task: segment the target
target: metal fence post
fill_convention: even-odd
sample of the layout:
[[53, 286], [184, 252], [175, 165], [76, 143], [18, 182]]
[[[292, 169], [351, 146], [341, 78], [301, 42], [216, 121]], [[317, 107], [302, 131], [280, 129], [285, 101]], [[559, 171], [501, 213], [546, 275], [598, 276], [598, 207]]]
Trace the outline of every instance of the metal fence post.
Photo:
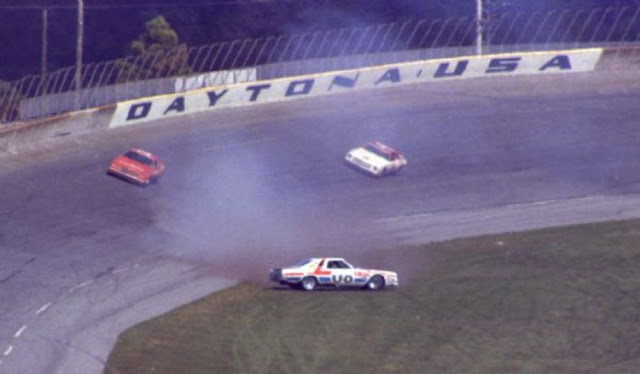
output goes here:
[[418, 48], [423, 48], [424, 43], [427, 41], [427, 38], [431, 32], [431, 30], [436, 24], [441, 23], [441, 25], [443, 21], [441, 19], [437, 19], [430, 23], [430, 24], [428, 28], [423, 37], [418, 45]]
[[[410, 45], [413, 38], [416, 35], [417, 31], [423, 23], [427, 22], [423, 20], [421, 21], [420, 21], [415, 25], [413, 30], [404, 46], [404, 49], [410, 49]], [[418, 48], [420, 48], [420, 45], [418, 45]], [[433, 21], [430, 22], [433, 23]]]
[[391, 51], [395, 51], [402, 34], [405, 28], [411, 21], [405, 21], [400, 28], [400, 29], [396, 37], [393, 42], [391, 47]]
[[598, 8], [599, 9], [594, 9], [590, 14], [587, 20], [584, 24], [574, 43], [574, 44], [578, 43], [582, 40], [582, 36], [586, 30], [587, 26], [590, 24], [591, 20], [593, 17], [600, 9]]
[[596, 38], [601, 27], [605, 19], [609, 13], [609, 12], [613, 10], [613, 8], [607, 8], [600, 19], [591, 37], [590, 43], [591, 42], [592, 44], [595, 38]]
[[450, 22], [454, 19], [452, 18], [450, 18], [445, 20], [441, 28], [439, 33], [437, 34], [436, 38], [432, 44], [431, 47], [432, 48], [436, 46], [439, 40], [441, 35], [442, 35], [448, 24]]
[[229, 43], [217, 43], [216, 46], [218, 47], [216, 51], [216, 53], [213, 59], [211, 59], [209, 66], [207, 70], [207, 71], [211, 71], [216, 70], [215, 65], [216, 67], [215, 63], [217, 62], [218, 58], [224, 47], [224, 46], [228, 44]]
[[609, 32], [606, 37], [605, 41], [608, 42], [612, 36], [615, 30], [616, 30], [621, 18], [629, 7], [623, 7], [618, 13], [613, 25], [610, 28]]
[[476, 55], [482, 55], [483, 53], [482, 49], [483, 39], [483, 0], [476, 0]]
[[561, 22], [564, 18], [565, 13], [569, 12], [566, 10], [562, 12], [561, 12], [554, 26], [545, 43], [545, 45], [544, 49], [548, 49], [549, 48], [549, 44], [551, 40], [555, 34], [557, 29]]
[[543, 30], [545, 26], [547, 21], [551, 15], [557, 12], [556, 10], [550, 10], [546, 15], [535, 34], [533, 36], [531, 40], [532, 43], [535, 43], [536, 40], [541, 31], [542, 30]]
[[522, 37], [527, 34], [526, 33], [529, 26], [540, 12], [533, 12], [529, 17], [529, 18], [519, 35], [515, 42], [516, 45], [520, 45], [521, 41], [522, 43]]

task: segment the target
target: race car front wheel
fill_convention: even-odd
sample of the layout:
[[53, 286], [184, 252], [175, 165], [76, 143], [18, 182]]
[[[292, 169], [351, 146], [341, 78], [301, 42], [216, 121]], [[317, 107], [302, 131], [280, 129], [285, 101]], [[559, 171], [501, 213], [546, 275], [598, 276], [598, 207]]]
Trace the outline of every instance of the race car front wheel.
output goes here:
[[367, 283], [366, 288], [369, 290], [380, 290], [384, 288], [385, 284], [384, 278], [380, 275], [376, 275], [371, 278], [371, 280]]
[[302, 279], [301, 284], [301, 288], [306, 291], [312, 291], [316, 288], [317, 284], [317, 281], [315, 277], [306, 277]]

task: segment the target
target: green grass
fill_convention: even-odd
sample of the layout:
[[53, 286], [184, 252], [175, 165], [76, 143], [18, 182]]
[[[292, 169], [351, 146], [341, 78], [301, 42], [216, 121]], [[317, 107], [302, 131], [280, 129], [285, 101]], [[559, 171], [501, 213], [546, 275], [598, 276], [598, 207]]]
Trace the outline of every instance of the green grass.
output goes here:
[[384, 254], [387, 261], [412, 264], [400, 276], [401, 286], [398, 290], [379, 292], [349, 291], [306, 292], [266, 288], [262, 285], [242, 284], [215, 294], [134, 327], [122, 334], [108, 360], [105, 373], [499, 373], [636, 373], [640, 364], [640, 221], [634, 220], [456, 240], [408, 248], [393, 248]]

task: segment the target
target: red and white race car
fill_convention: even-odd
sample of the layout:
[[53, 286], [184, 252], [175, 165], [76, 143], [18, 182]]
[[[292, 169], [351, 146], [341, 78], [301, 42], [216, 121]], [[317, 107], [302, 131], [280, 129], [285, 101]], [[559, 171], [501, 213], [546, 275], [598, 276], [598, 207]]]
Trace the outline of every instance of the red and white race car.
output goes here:
[[345, 160], [348, 164], [358, 168], [376, 177], [395, 173], [408, 164], [404, 156], [394, 149], [378, 141], [372, 141], [360, 147], [352, 149], [345, 155]]
[[270, 270], [269, 279], [272, 281], [295, 288], [300, 288], [307, 291], [312, 291], [318, 287], [323, 286], [338, 287], [350, 287], [373, 290], [380, 290], [386, 287], [398, 287], [398, 276], [396, 272], [384, 270], [363, 269], [355, 267], [343, 259], [345, 258], [331, 257], [329, 258], [310, 258], [302, 261], [290, 267], [284, 268], [274, 268]]
[[131, 148], [130, 150], [114, 158], [108, 168], [107, 173], [138, 184], [144, 186], [157, 181], [165, 170], [165, 164], [161, 161], [156, 156], [149, 152], [136, 148]]

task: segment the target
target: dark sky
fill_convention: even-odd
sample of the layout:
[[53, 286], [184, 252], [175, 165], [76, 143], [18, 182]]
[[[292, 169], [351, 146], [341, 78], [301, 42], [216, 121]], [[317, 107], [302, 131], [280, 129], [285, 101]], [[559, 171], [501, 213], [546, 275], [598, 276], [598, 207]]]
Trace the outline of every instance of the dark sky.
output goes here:
[[[260, 1], [234, 0], [84, 0], [85, 18], [84, 61], [91, 62], [110, 60], [128, 55], [128, 44], [144, 31], [144, 22], [158, 15], [163, 15], [177, 32], [181, 40], [189, 46], [198, 46], [220, 41], [282, 34], [307, 32], [321, 29], [358, 26], [415, 18], [441, 18], [471, 16], [475, 14], [475, 0], [264, 0]], [[75, 57], [77, 0], [0, 0], [0, 79], [11, 80], [40, 72], [42, 36], [42, 9], [46, 6], [48, 10], [48, 70], [74, 65]], [[491, 0], [502, 10], [525, 10], [529, 8], [550, 9], [573, 7], [591, 8], [599, 6], [640, 5], [640, 0]]]

